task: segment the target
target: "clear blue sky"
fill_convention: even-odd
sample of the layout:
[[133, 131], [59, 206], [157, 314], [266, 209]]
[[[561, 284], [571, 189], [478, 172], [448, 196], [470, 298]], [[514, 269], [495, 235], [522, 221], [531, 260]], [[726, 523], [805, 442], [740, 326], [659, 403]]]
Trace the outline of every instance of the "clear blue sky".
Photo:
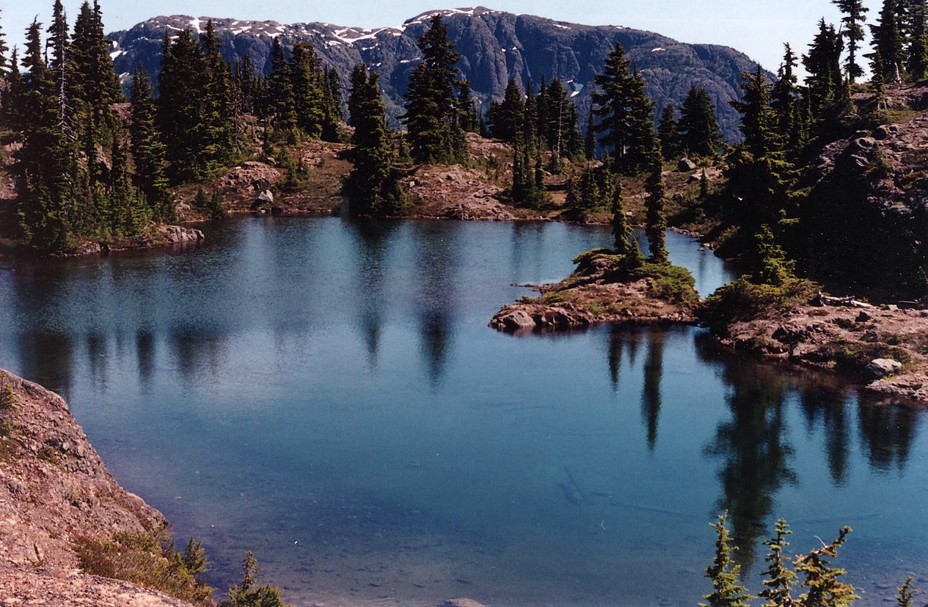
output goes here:
[[[789, 42], [798, 53], [805, 52], [820, 17], [837, 24], [840, 15], [830, 0], [570, 0], [486, 0], [482, 5], [498, 10], [534, 14], [559, 20], [592, 25], [618, 25], [657, 32], [684, 42], [724, 44], [742, 51], [775, 72], [782, 55], [782, 43]], [[462, 6], [461, 0], [347, 0], [322, 2], [302, 0], [100, 0], [107, 32], [127, 28], [150, 17], [171, 14], [279, 21], [284, 23], [316, 21], [363, 27], [394, 26], [411, 17], [428, 10]], [[0, 0], [0, 24], [10, 44], [22, 44], [23, 32], [37, 14], [43, 24], [48, 22], [54, 0]], [[65, 0], [64, 4], [72, 25], [82, 0]], [[878, 0], [865, 0], [869, 9], [868, 20], [874, 20], [881, 4]]]

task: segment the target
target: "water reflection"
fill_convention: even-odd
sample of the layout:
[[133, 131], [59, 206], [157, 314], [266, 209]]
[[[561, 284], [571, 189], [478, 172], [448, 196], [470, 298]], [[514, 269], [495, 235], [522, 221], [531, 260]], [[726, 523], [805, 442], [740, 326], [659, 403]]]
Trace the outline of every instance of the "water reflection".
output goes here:
[[169, 335], [169, 346], [175, 358], [178, 370], [187, 384], [195, 384], [206, 378], [216, 379], [221, 373], [222, 368], [226, 364], [227, 336], [217, 333], [209, 332], [190, 326], [182, 326], [171, 331]]
[[71, 393], [73, 365], [73, 343], [71, 337], [66, 333], [38, 332], [36, 333], [20, 333], [18, 345], [20, 375], [39, 383], [67, 399]]
[[429, 379], [434, 387], [440, 380], [453, 342], [453, 331], [452, 320], [455, 314], [457, 291], [457, 260], [456, 231], [447, 229], [446, 225], [440, 222], [414, 222], [413, 226], [418, 246], [415, 264], [418, 274], [416, 309], [421, 346], [420, 351], [424, 354]]
[[[784, 416], [784, 405], [788, 382], [775, 367], [757, 365], [731, 357], [721, 368], [720, 377], [729, 390], [726, 401], [730, 416], [717, 425], [714, 439], [704, 449], [705, 455], [722, 460], [722, 466], [717, 475], [722, 493], [718, 501], [718, 509], [729, 511], [733, 538], [740, 549], [735, 556], [746, 574], [754, 562], [758, 539], [769, 535], [768, 522], [773, 515], [774, 497], [785, 483], [793, 483], [798, 479], [792, 463], [793, 449], [786, 440], [787, 432]], [[701, 349], [701, 356], [709, 361], [718, 361], [710, 346]]]
[[661, 383], [663, 372], [663, 363], [665, 342], [667, 334], [663, 331], [651, 328], [648, 332], [647, 342], [649, 347], [644, 367], [641, 402], [643, 419], [646, 425], [647, 443], [649, 450], [653, 451], [657, 442], [658, 426], [661, 408]]
[[394, 233], [400, 224], [395, 222], [377, 222], [360, 219], [350, 223], [356, 241], [357, 261], [357, 271], [355, 275], [355, 287], [357, 307], [357, 323], [362, 333], [366, 348], [370, 367], [374, 369], [377, 365], [382, 327], [384, 322], [383, 313], [386, 304], [385, 277], [390, 244]]
[[850, 440], [849, 412], [847, 406], [847, 394], [830, 386], [816, 386], [805, 386], [800, 395], [800, 403], [806, 422], [807, 430], [811, 431], [818, 426], [825, 433], [824, 454], [827, 459], [831, 478], [836, 485], [842, 486], [847, 482], [848, 463], [850, 455], [849, 438]]
[[898, 405], [862, 405], [859, 412], [862, 448], [872, 468], [883, 473], [894, 468], [900, 472], [904, 470], [916, 432], [917, 413], [912, 407]]
[[139, 329], [135, 338], [136, 349], [137, 367], [140, 383], [146, 392], [150, 389], [154, 374], [155, 368], [155, 356], [156, 356], [154, 335], [148, 329]]

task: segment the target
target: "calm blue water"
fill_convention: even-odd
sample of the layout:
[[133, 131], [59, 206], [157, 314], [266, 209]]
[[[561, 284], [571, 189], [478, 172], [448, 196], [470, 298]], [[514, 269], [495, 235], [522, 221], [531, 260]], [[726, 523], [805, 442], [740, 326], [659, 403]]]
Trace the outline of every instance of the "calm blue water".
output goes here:
[[[223, 589], [234, 580], [244, 550], [254, 549], [268, 582], [285, 587], [285, 596], [295, 604], [432, 605], [463, 595], [491, 605], [694, 605], [709, 589], [703, 573], [713, 551], [710, 519], [728, 507], [751, 587], [757, 590], [764, 539], [779, 515], [791, 520], [795, 551], [812, 548], [847, 522], [856, 529], [841, 559], [868, 605], [880, 602], [911, 572], [925, 575], [928, 555], [925, 497], [928, 455], [923, 411], [871, 405], [829, 378], [801, 376], [716, 353], [700, 328], [636, 329], [601, 327], [567, 335], [508, 336], [485, 327], [493, 311], [529, 291], [510, 285], [558, 280], [569, 272], [573, 255], [611, 241], [607, 229], [549, 224], [418, 222], [354, 225], [336, 219], [296, 220], [247, 219], [213, 228], [209, 246], [181, 252], [55, 262], [0, 262], [0, 365], [62, 393], [119, 481], [167, 514], [181, 542], [191, 535], [202, 539], [214, 561], [209, 580]], [[671, 257], [693, 269], [704, 295], [730, 277], [720, 262], [686, 238], [670, 234]]]

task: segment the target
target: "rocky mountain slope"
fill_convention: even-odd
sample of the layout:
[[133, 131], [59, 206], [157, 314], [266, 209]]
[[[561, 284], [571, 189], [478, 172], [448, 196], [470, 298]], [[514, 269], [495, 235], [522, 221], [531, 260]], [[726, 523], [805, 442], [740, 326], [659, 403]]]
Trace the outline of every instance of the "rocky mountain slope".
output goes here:
[[188, 605], [162, 594], [124, 582], [85, 574], [80, 571], [79, 543], [90, 540], [105, 540], [119, 533], [138, 533], [161, 528], [166, 524], [161, 514], [116, 483], [72, 416], [66, 403], [58, 396], [37, 385], [0, 370], [0, 605], [46, 605], [52, 607], [77, 605], [155, 607]]
[[[595, 74], [601, 69], [604, 58], [617, 41], [624, 46], [631, 61], [648, 81], [648, 93], [656, 102], [658, 114], [668, 101], [679, 105], [693, 84], [707, 89], [717, 107], [721, 127], [728, 138], [737, 138], [738, 116], [728, 103], [737, 98], [741, 71], [754, 68], [749, 57], [731, 48], [707, 44], [684, 44], [658, 34], [615, 26], [591, 26], [560, 22], [529, 15], [519, 15], [480, 8], [442, 10], [451, 37], [463, 58], [459, 67], [470, 82], [477, 100], [485, 105], [491, 98], [501, 99], [508, 80], [512, 77], [523, 83], [558, 77], [569, 84], [585, 118]], [[410, 73], [421, 56], [415, 42], [426, 31], [432, 11], [413, 18], [396, 27], [384, 27], [371, 30], [320, 23], [281, 24], [273, 21], [257, 22], [214, 17], [226, 60], [234, 62], [249, 54], [258, 69], [269, 70], [273, 39], [279, 37], [286, 48], [299, 40], [311, 42], [325, 63], [336, 68], [345, 80], [354, 64], [361, 63], [380, 73], [391, 116], [399, 116]], [[112, 55], [117, 71], [125, 79], [140, 66], [154, 75], [159, 71], [163, 33], [185, 29], [203, 31], [208, 17], [171, 16], [152, 18], [126, 31], [111, 33]]]

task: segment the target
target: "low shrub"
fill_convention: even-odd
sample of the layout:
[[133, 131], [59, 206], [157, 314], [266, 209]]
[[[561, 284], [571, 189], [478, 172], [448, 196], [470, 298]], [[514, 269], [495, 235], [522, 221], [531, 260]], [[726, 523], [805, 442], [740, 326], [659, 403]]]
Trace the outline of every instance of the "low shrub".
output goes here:
[[126, 581], [162, 592], [176, 598], [202, 605], [212, 605], [211, 597], [212, 589], [196, 580], [194, 576], [206, 569], [206, 561], [199, 543], [191, 540], [184, 554], [176, 552], [168, 530], [161, 529], [132, 533], [117, 533], [112, 539], [90, 538], [81, 538], [74, 542], [81, 569], [86, 573]]
[[737, 321], [753, 319], [771, 311], [787, 311], [797, 305], [808, 301], [813, 298], [820, 288], [818, 284], [804, 279], [792, 278], [777, 286], [766, 284], [755, 284], [746, 277], [741, 277], [717, 289], [715, 293], [708, 297], [698, 312], [699, 320], [717, 332], [722, 331], [730, 324]]

